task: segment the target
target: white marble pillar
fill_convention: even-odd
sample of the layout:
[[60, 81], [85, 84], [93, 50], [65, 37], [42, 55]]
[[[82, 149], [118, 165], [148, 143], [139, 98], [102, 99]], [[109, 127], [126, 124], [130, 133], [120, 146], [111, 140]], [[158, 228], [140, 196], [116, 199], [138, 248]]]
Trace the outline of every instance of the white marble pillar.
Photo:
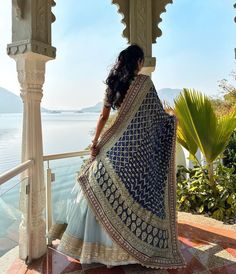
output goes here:
[[43, 152], [42, 131], [40, 105], [43, 94], [43, 86], [45, 74], [45, 63], [49, 60], [54, 59], [56, 55], [56, 50], [51, 44], [51, 23], [56, 20], [50, 9], [56, 4], [53, 0], [24, 0], [18, 1], [12, 0], [12, 43], [8, 45], [7, 50], [8, 55], [16, 61], [18, 77], [21, 89], [21, 95], [23, 102], [23, 124], [22, 147], [22, 161], [30, 159], [34, 160], [34, 164], [28, 171], [23, 173], [21, 177], [22, 180], [20, 192], [20, 207], [22, 214], [22, 219], [19, 230], [19, 257], [27, 262], [40, 257], [46, 252], [46, 240], [45, 235], [46, 231], [45, 218], [45, 188], [43, 164]]
[[42, 89], [44, 81], [45, 71], [45, 64], [50, 58], [46, 56], [30, 52], [25, 54], [21, 54], [14, 56], [17, 66], [18, 79], [21, 87], [21, 97], [23, 101], [24, 108], [23, 119], [22, 152], [22, 162], [30, 159], [34, 159], [34, 164], [30, 171], [28, 193], [26, 193], [25, 183], [21, 185], [21, 199], [22, 221], [20, 225], [19, 236], [20, 258], [30, 260], [33, 258], [38, 258], [46, 252], [45, 225], [44, 211], [45, 207], [45, 189], [43, 163], [43, 148], [41, 122], [41, 116], [40, 105], [43, 94]]
[[130, 18], [130, 39], [131, 43], [135, 43], [139, 45], [143, 48], [145, 55], [145, 59], [144, 66], [141, 72], [144, 74], [151, 76], [151, 74], [155, 69], [156, 62], [156, 58], [152, 56], [152, 1], [148, 0], [130, 0], [130, 8], [129, 12]]

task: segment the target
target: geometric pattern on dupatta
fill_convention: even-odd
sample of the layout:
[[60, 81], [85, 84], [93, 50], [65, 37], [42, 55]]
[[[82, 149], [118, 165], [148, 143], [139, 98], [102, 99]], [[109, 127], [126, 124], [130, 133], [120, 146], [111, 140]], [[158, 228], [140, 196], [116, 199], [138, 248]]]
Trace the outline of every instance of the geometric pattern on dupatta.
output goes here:
[[114, 169], [135, 201], [160, 218], [164, 219], [165, 215], [164, 194], [167, 175], [172, 148], [174, 133], [174, 119], [165, 113], [155, 90], [154, 85], [148, 93], [136, 114], [127, 128], [115, 145], [107, 152], [107, 156], [112, 163]]
[[111, 178], [108, 174], [102, 162], [100, 161], [95, 169], [96, 170], [94, 175], [98, 182], [105, 196], [121, 221], [125, 224], [134, 235], [142, 241], [144, 241], [149, 244], [155, 247], [162, 249], [168, 248], [168, 230], [159, 229], [146, 222], [139, 217], [128, 207], [121, 194], [118, 188], [113, 183]]

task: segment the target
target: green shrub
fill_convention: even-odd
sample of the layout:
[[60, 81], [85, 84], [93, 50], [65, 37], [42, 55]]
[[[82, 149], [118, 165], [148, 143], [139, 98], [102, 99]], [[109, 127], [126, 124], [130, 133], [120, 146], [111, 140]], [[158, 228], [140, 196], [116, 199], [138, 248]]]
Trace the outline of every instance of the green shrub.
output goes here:
[[216, 184], [216, 188], [212, 188], [208, 175], [208, 170], [206, 166], [199, 166], [196, 162], [194, 167], [190, 169], [180, 166], [177, 173], [177, 204], [178, 210], [195, 213], [206, 213], [213, 218], [224, 221], [230, 218], [234, 218], [236, 215], [236, 174], [234, 174], [234, 167], [230, 168], [223, 165], [220, 160], [218, 160], [214, 165], [214, 174], [213, 174]]
[[235, 168], [235, 174], [236, 172], [236, 131], [234, 131], [230, 138], [229, 142], [225, 149], [223, 153], [223, 163], [225, 166], [230, 168], [233, 167]]

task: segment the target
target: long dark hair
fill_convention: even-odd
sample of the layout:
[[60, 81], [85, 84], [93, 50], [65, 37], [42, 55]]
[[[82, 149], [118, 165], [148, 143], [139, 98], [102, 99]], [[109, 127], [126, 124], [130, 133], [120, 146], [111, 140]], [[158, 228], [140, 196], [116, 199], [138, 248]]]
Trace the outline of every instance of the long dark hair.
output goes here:
[[142, 48], [135, 44], [133, 44], [128, 47], [120, 52], [116, 63], [111, 70], [106, 80], [107, 88], [106, 93], [107, 91], [107, 97], [108, 101], [113, 109], [119, 108], [126, 94], [131, 82], [132, 82], [138, 69], [138, 61], [144, 60], [144, 53]]

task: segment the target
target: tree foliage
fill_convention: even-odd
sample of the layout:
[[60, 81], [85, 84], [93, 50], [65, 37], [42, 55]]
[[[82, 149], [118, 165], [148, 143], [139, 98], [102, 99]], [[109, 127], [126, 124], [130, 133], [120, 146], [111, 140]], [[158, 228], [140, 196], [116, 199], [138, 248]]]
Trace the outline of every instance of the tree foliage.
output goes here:
[[230, 75], [230, 80], [228, 79], [223, 79], [220, 81], [219, 82], [219, 88], [223, 96], [222, 98], [213, 98], [211, 99], [212, 103], [217, 115], [219, 116], [227, 114], [231, 112], [235, 108], [236, 104], [236, 73], [234, 70]]

